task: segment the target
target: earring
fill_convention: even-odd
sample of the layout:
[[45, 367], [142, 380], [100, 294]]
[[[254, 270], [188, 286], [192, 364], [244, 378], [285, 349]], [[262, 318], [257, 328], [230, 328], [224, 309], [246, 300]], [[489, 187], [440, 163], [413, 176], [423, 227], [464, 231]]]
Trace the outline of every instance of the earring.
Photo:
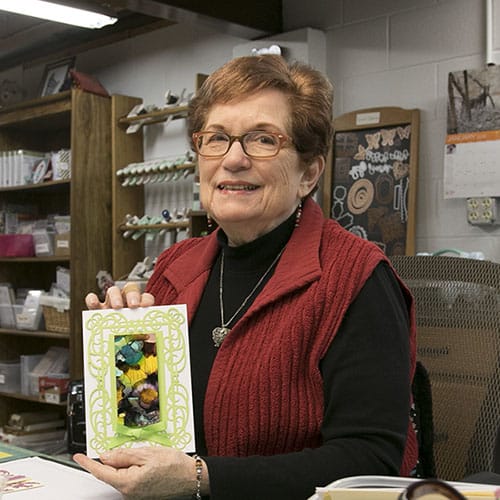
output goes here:
[[210, 230], [213, 226], [213, 221], [209, 214], [207, 212], [207, 225]]
[[299, 227], [300, 221], [302, 214], [302, 202], [301, 200], [297, 208], [295, 216], [295, 226], [296, 228]]

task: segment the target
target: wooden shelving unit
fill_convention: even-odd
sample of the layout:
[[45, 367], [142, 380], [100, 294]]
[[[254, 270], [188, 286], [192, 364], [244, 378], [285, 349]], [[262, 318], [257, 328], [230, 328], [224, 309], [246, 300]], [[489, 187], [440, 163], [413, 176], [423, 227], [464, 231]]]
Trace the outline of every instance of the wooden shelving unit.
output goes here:
[[111, 274], [116, 279], [129, 273], [135, 263], [144, 258], [144, 246], [143, 241], [123, 238], [121, 227], [127, 214], [139, 215], [144, 213], [145, 200], [143, 186], [136, 186], [126, 187], [122, 186], [117, 177], [115, 172], [131, 163], [139, 163], [143, 161], [143, 133], [142, 128], [133, 134], [126, 134], [127, 123], [120, 125], [120, 120], [128, 114], [133, 107], [142, 102], [139, 98], [117, 95], [113, 95], [111, 99], [111, 122], [112, 138], [111, 142], [112, 160], [112, 228], [111, 232], [113, 253]]
[[[160, 224], [132, 226], [125, 223], [126, 214], [139, 215], [144, 214], [145, 201], [143, 184], [128, 186], [123, 186], [115, 173], [133, 163], [140, 163], [144, 162], [143, 147], [143, 127], [168, 121], [170, 119], [181, 119], [187, 116], [188, 106], [184, 104], [177, 106], [173, 105], [150, 113], [143, 113], [131, 117], [127, 116], [134, 106], [142, 104], [141, 98], [118, 95], [112, 95], [112, 170], [113, 174], [112, 189], [112, 238], [113, 258], [112, 275], [115, 279], [127, 275], [136, 263], [144, 259], [144, 243], [142, 239], [123, 238], [123, 232], [131, 230], [174, 230], [187, 228], [192, 236], [196, 236], [202, 233], [206, 224], [206, 218], [200, 210], [195, 217], [200, 220], [193, 221], [194, 212], [190, 212], [188, 221], [172, 221], [167, 224]], [[131, 134], [127, 134], [127, 127], [137, 123], [143, 124], [138, 130]], [[194, 170], [195, 165], [190, 163], [174, 167], [178, 170]], [[207, 75], [196, 74], [196, 89], [202, 84]]]
[[[77, 90], [72, 90], [0, 109], [0, 151], [20, 149], [40, 151], [56, 151], [60, 149], [71, 149], [71, 179], [0, 189], [0, 203], [28, 203], [36, 206], [40, 219], [50, 214], [71, 215], [70, 256], [64, 257], [0, 258], [0, 282], [11, 282], [14, 288], [32, 288], [48, 290], [55, 279], [57, 266], [70, 268], [71, 297], [70, 334], [10, 329], [0, 329], [0, 361], [14, 359], [22, 354], [44, 353], [50, 346], [66, 346], [70, 352], [70, 375], [72, 379], [82, 379], [83, 357], [81, 312], [85, 307], [84, 298], [87, 292], [96, 288], [96, 275], [98, 271], [111, 269], [111, 125], [111, 99]], [[12, 412], [33, 411], [49, 403], [22, 394], [0, 393], [0, 426]], [[54, 405], [63, 411], [64, 405]]]

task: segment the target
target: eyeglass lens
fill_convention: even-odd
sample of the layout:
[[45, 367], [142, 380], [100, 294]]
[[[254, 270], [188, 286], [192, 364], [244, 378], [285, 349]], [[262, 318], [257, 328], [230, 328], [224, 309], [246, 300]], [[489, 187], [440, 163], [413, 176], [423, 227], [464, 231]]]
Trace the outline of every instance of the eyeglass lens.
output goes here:
[[260, 131], [253, 131], [239, 136], [233, 136], [220, 132], [202, 132], [197, 135], [196, 146], [199, 153], [205, 156], [222, 156], [226, 154], [235, 140], [239, 141], [245, 153], [250, 156], [257, 157], [267, 157], [276, 155], [280, 150], [282, 142], [279, 134]]

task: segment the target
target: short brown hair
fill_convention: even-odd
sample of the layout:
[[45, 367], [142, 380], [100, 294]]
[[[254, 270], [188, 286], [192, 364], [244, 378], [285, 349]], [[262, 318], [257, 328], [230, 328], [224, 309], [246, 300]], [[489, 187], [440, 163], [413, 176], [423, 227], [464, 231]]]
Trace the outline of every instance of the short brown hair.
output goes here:
[[333, 88], [328, 79], [320, 72], [306, 64], [297, 62], [289, 63], [280, 55], [241, 56], [230, 60], [207, 78], [190, 103], [188, 115], [188, 128], [189, 136], [203, 128], [210, 110], [214, 104], [231, 102], [241, 97], [265, 89], [278, 89], [288, 96], [291, 110], [291, 133], [294, 144], [302, 159], [307, 163], [317, 156], [327, 157], [333, 133]]

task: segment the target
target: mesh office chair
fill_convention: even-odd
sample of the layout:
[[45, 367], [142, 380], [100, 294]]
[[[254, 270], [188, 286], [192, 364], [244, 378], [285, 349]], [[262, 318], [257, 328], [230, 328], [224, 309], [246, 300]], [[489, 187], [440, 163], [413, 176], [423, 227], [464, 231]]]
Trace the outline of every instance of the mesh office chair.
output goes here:
[[391, 259], [396, 270], [412, 291], [416, 302], [417, 328], [417, 358], [427, 369], [431, 383], [434, 436], [434, 452], [437, 477], [448, 480], [460, 480], [467, 476], [484, 471], [495, 471], [496, 464], [494, 458], [495, 441], [500, 421], [500, 264], [457, 257], [435, 256], [395, 256]]

